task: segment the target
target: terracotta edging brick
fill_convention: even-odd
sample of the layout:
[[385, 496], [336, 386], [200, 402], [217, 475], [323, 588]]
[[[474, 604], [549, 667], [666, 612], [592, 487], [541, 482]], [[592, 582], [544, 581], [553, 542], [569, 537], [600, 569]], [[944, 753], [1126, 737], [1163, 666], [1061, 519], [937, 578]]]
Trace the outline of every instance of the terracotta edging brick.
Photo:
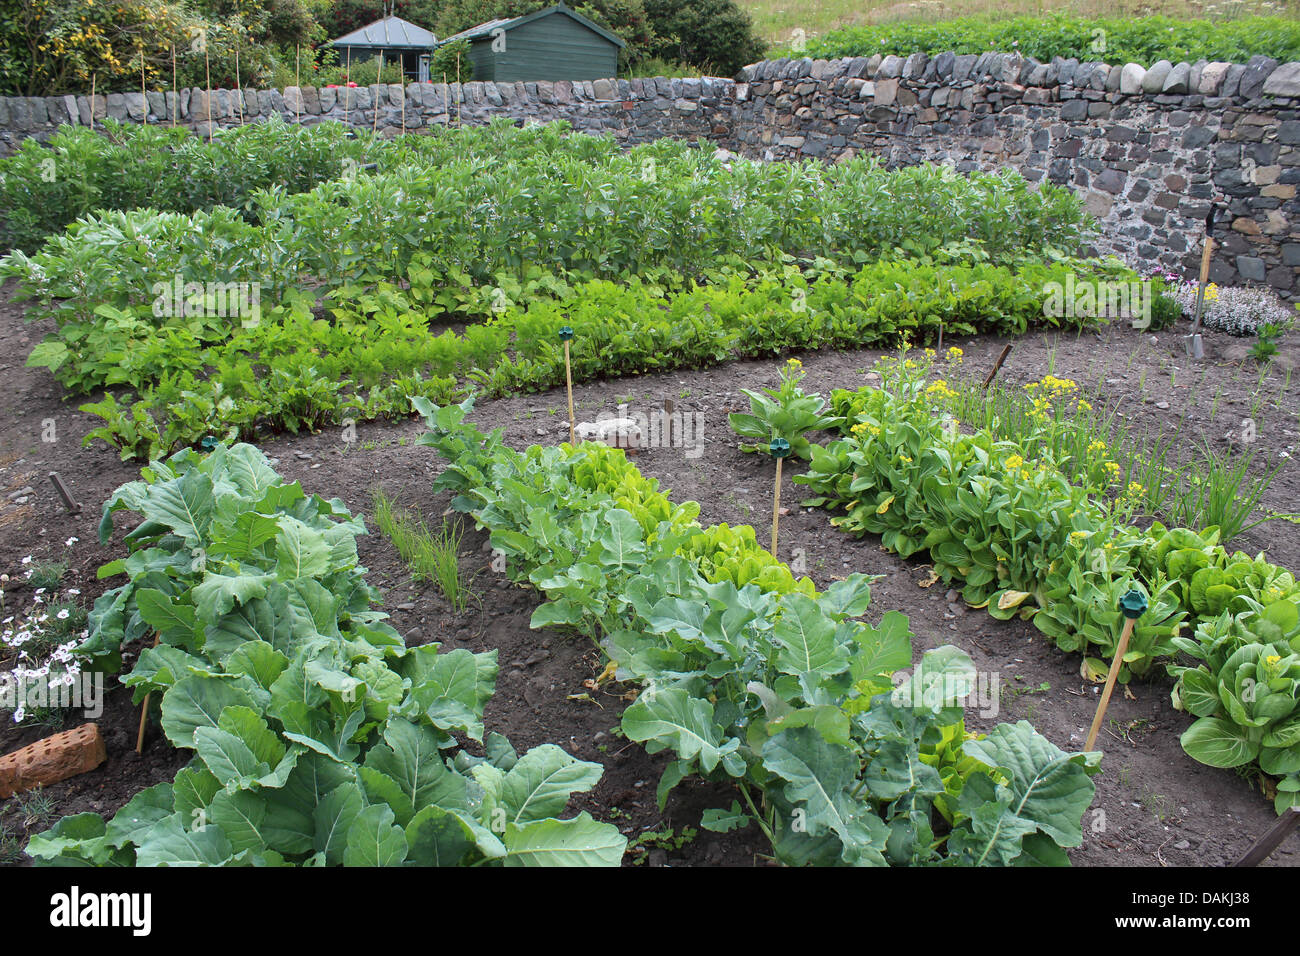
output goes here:
[[98, 725], [91, 722], [74, 729], [56, 734], [0, 758], [0, 798], [6, 798], [38, 787], [55, 783], [94, 769], [106, 761], [106, 749]]

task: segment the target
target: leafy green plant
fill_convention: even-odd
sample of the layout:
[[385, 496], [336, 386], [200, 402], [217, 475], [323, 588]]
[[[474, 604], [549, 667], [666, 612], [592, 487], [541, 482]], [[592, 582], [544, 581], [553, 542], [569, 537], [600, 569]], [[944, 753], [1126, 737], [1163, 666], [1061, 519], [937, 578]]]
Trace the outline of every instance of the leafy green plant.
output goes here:
[[[143, 651], [124, 681], [140, 700], [148, 693], [161, 702], [161, 725], [168, 742], [195, 755], [174, 779], [141, 791], [108, 822], [93, 812], [66, 817], [28, 842], [27, 854], [46, 864], [141, 865], [618, 865], [626, 838], [586, 813], [559, 820], [571, 794], [595, 787], [603, 770], [547, 743], [518, 756], [502, 735], [483, 732], [483, 709], [496, 684], [496, 652], [442, 651], [436, 643], [410, 650], [378, 610], [358, 562], [355, 537], [366, 529], [339, 501], [306, 496], [298, 484], [286, 485], [252, 445], [222, 446], [205, 458], [186, 450], [144, 469], [142, 480], [123, 485], [105, 505], [99, 535], [107, 542], [116, 511], [136, 510], [144, 519], [125, 539], [130, 553], [100, 569], [104, 578], [126, 573], [128, 581], [98, 598], [79, 655], [112, 667], [123, 644], [154, 632], [159, 642]], [[459, 747], [461, 737], [481, 742], [487, 756], [472, 756]]]
[[[1195, 531], [1155, 523], [1146, 531], [1124, 524], [1126, 512], [1067, 480], [1049, 448], [1039, 447], [1037, 464], [1030, 466], [1022, 444], [996, 440], [988, 428], [964, 435], [944, 410], [952, 390], [923, 383], [921, 366], [906, 360], [882, 365], [884, 388], [832, 393], [832, 406], [844, 416], [848, 437], [814, 449], [810, 471], [793, 479], [812, 488], [816, 496], [803, 502], [844, 511], [831, 522], [849, 532], [880, 534], [885, 545], [906, 556], [927, 549], [939, 579], [961, 584], [965, 600], [999, 618], [1027, 617], [1064, 650], [1083, 653], [1082, 674], [1091, 680], [1103, 680], [1123, 623], [1118, 600], [1130, 587], [1146, 591], [1149, 607], [1138, 620], [1120, 670], [1120, 681], [1149, 672], [1154, 664], [1183, 652], [1208, 663], [1185, 682], [1202, 686], [1226, 667], [1229, 656], [1246, 645], [1256, 649], [1232, 661], [1232, 687], [1259, 674], [1240, 671], [1241, 664], [1263, 658], [1289, 660], [1276, 642], [1295, 638], [1300, 591], [1293, 574], [1265, 560], [1223, 550], [1217, 526]], [[1295, 699], [1284, 680], [1274, 690], [1283, 695], [1258, 713], [1223, 700], [1223, 712], [1211, 709], [1207, 695], [1197, 705], [1213, 720], [1183, 739], [1186, 750], [1196, 758], [1227, 759], [1214, 753], [1234, 740], [1233, 767], [1259, 760], [1266, 773], [1286, 774], [1278, 808], [1299, 794], [1288, 762], [1262, 748], [1274, 715], [1269, 709]], [[1188, 623], [1197, 629], [1195, 640], [1181, 635]], [[1170, 671], [1182, 676], [1190, 670], [1175, 662]]]
[[[995, 865], [1069, 862], [1062, 848], [1080, 844], [1079, 819], [1092, 798], [1095, 757], [1060, 752], [1024, 722], [973, 740], [961, 728], [961, 700], [975, 677], [969, 657], [954, 647], [928, 651], [911, 679], [894, 692], [889, 676], [912, 661], [906, 617], [891, 611], [876, 628], [857, 621], [869, 605], [869, 579], [856, 574], [819, 594], [750, 582], [739, 588], [730, 574], [710, 583], [701, 573], [703, 561], [682, 551], [689, 541], [699, 547], [696, 503], [673, 506], [614, 449], [592, 444], [515, 451], [502, 443], [500, 430], [486, 436], [464, 422], [473, 400], [449, 408], [416, 401], [430, 428], [421, 443], [435, 447], [448, 463], [434, 487], [453, 493], [453, 508], [470, 513], [506, 555], [510, 576], [534, 586], [548, 598], [534, 613], [532, 625], [572, 627], [600, 642], [616, 678], [645, 687], [622, 717], [622, 732], [652, 753], [674, 753], [657, 790], [661, 808], [670, 791], [689, 775], [733, 783], [740, 800], [706, 818], [710, 829], [727, 830], [753, 822], [769, 841], [778, 860], [797, 865]], [[602, 467], [586, 472], [593, 454]]]
[[1161, 59], [1192, 62], [1202, 60], [1244, 63], [1258, 53], [1285, 62], [1300, 59], [1300, 25], [1284, 17], [1243, 17], [1218, 21], [1151, 16], [1124, 19], [1080, 17], [1054, 12], [1041, 16], [997, 17], [963, 17], [941, 20], [914, 20], [844, 28], [810, 40], [805, 56], [828, 58], [892, 53], [905, 56], [914, 52], [980, 54], [988, 51], [1015, 52], [1048, 63], [1056, 56], [1090, 63], [1097, 56], [1094, 46], [1098, 35], [1105, 37], [1107, 63], [1135, 62], [1149, 66]]
[[790, 443], [792, 454], [806, 460], [811, 454], [807, 432], [828, 429], [839, 423], [839, 418], [821, 414], [827, 403], [820, 395], [804, 393], [799, 384], [806, 373], [798, 359], [790, 359], [781, 373], [781, 384], [775, 389], [765, 389], [761, 392], [742, 388], [751, 405], [751, 413], [730, 413], [728, 419], [732, 429], [741, 437], [757, 440], [754, 444], [741, 444], [741, 451], [767, 451], [771, 439], [784, 438]]
[[[1280, 601], [1266, 607], [1247, 599], [1248, 609], [1235, 615], [1227, 613], [1200, 626], [1194, 639], [1179, 639], [1180, 649], [1200, 663], [1189, 666], [1170, 666], [1170, 673], [1178, 679], [1172, 697], [1176, 708], [1187, 710], [1199, 719], [1181, 736], [1184, 749], [1197, 761], [1214, 767], [1239, 767], [1257, 761], [1263, 772], [1300, 780], [1300, 666], [1300, 610], [1296, 601]], [[1286, 790], [1279, 788], [1279, 812], [1284, 807]]]

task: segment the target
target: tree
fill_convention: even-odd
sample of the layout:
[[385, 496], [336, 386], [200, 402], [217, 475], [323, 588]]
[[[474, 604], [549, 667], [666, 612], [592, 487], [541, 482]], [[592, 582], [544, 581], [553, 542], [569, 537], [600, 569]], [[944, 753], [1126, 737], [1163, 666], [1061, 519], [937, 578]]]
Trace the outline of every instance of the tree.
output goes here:
[[660, 38], [654, 49], [654, 54], [665, 59], [683, 62], [724, 75], [734, 74], [744, 65], [760, 60], [767, 45], [754, 33], [751, 17], [730, 0], [644, 0], [644, 7], [654, 31]]

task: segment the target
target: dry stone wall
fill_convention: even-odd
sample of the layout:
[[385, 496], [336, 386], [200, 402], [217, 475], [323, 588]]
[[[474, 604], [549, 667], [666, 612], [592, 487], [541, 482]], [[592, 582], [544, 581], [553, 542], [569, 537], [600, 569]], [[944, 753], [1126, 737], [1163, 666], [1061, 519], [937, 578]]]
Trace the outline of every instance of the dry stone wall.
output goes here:
[[1262, 56], [1244, 64], [1159, 62], [1150, 69], [1058, 59], [1048, 63], [1006, 54], [964, 55], [942, 54], [823, 60], [770, 61], [746, 68], [736, 88], [732, 127], [740, 151], [770, 159], [817, 157], [834, 160], [860, 153], [876, 154], [891, 165], [946, 161], [962, 171], [1012, 167], [1034, 182], [1047, 181], [1075, 188], [1104, 226], [1099, 252], [1113, 252], [1144, 266], [1195, 275], [1210, 202], [1218, 202], [1211, 278], [1223, 284], [1263, 283], [1294, 300], [1300, 285], [1300, 63], [1279, 64]]
[[[702, 140], [751, 158], [840, 160], [858, 154], [876, 155], [891, 167], [929, 161], [949, 163], [959, 170], [1014, 168], [1032, 182], [1050, 182], [1073, 187], [1104, 225], [1097, 251], [1117, 253], [1137, 266], [1195, 275], [1207, 211], [1218, 202], [1212, 279], [1223, 284], [1265, 284], [1292, 301], [1300, 297], [1300, 67], [1257, 56], [1247, 64], [1157, 62], [1151, 68], [1057, 59], [1047, 64], [1009, 54], [958, 55], [777, 60], [747, 66], [735, 80], [660, 78], [559, 82], [382, 85], [354, 88], [111, 94], [94, 98], [94, 120], [183, 124], [199, 133], [274, 116], [305, 124], [333, 120], [390, 134], [458, 123], [483, 124], [499, 116], [524, 121], [566, 120], [579, 130], [611, 133], [629, 145], [668, 136]], [[88, 97], [0, 98], [0, 155], [27, 137], [48, 138], [59, 124], [91, 125], [92, 105]]]

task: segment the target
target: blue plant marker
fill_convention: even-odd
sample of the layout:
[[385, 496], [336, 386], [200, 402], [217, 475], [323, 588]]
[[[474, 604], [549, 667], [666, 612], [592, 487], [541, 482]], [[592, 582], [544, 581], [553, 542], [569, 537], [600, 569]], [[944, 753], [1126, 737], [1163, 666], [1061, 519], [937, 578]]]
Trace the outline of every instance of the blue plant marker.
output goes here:
[[772, 456], [779, 459], [789, 456], [791, 452], [791, 445], [785, 438], [772, 438], [769, 444], [769, 451]]
[[202, 437], [200, 444], [201, 449], [205, 452], [212, 452], [219, 444], [218, 440], [215, 436], [210, 435]]
[[561, 340], [566, 342], [572, 340], [574, 336], [574, 331], [572, 327], [566, 325], [561, 327], [558, 331], [558, 335]]
[[1148, 608], [1147, 596], [1137, 589], [1132, 589], [1123, 595], [1120, 601], [1119, 608], [1127, 619], [1135, 620], [1143, 615]]

